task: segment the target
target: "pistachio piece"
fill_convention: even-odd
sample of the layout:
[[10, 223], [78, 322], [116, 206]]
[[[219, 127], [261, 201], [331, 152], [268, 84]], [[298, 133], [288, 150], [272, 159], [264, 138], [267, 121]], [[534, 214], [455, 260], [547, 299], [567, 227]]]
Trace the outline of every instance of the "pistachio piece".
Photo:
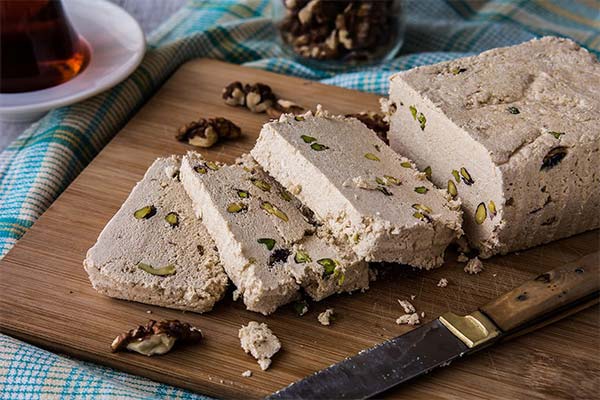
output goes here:
[[165, 220], [170, 226], [175, 227], [177, 227], [179, 224], [179, 217], [177, 213], [175, 212], [170, 212], [165, 216]]
[[309, 143], [315, 142], [317, 139], [311, 136], [305, 135], [301, 135], [301, 137], [304, 142], [308, 144]]
[[262, 202], [261, 204], [261, 208], [266, 211], [266, 212], [275, 216], [286, 222], [288, 222], [288, 217], [285, 213], [275, 206], [268, 202]]
[[415, 204], [413, 204], [412, 207], [413, 208], [418, 211], [421, 211], [429, 214], [433, 213], [432, 209], [430, 207], [417, 203]]
[[409, 108], [411, 114], [414, 120], [418, 119], [417, 118], [417, 110], [415, 106], [414, 105], [410, 105]]
[[490, 200], [488, 204], [488, 208], [490, 215], [490, 219], [493, 219], [496, 215], [497, 213], [496, 206], [493, 200]]
[[314, 150], [317, 151], [322, 151], [328, 149], [329, 149], [329, 147], [325, 145], [317, 143], [312, 143], [310, 147]]
[[466, 71], [466, 68], [461, 68], [463, 67], [454, 66], [450, 71], [453, 75], [457, 75], [461, 73]]
[[173, 275], [176, 271], [175, 267], [172, 265], [168, 265], [164, 267], [159, 268], [155, 268], [151, 265], [140, 262], [137, 265], [137, 267], [146, 272], [152, 275], [159, 276], [166, 276]]
[[243, 203], [239, 202], [235, 202], [230, 204], [227, 206], [227, 211], [230, 213], [238, 213], [247, 210], [247, 205]]
[[294, 261], [297, 263], [305, 263], [310, 262], [312, 261], [309, 255], [306, 251], [300, 250], [298, 250], [295, 255], [294, 257]]
[[460, 183], [461, 179], [460, 178], [459, 172], [456, 170], [452, 170], [452, 174], [455, 179], [457, 183]]
[[358, 244], [360, 240], [360, 235], [359, 233], [355, 233], [353, 236], [353, 240], [355, 244]]
[[382, 178], [378, 177], [375, 178], [376, 183], [380, 185], [385, 185], [383, 186], [387, 185], [387, 181]]
[[303, 121], [306, 119], [302, 116], [297, 116], [299, 115], [295, 116], [294, 115], [294, 119], [297, 121]]
[[406, 161], [405, 162], [401, 162], [401, 164], [400, 165], [405, 168], [411, 168], [412, 166], [410, 162]]
[[508, 107], [507, 106], [507, 111], [511, 114], [517, 115], [515, 114], [520, 114], [520, 110], [516, 107], [512, 106]]
[[337, 285], [341, 287], [345, 280], [345, 274], [339, 270], [335, 270], [333, 276], [336, 277], [337, 277]]
[[156, 210], [154, 206], [152, 205], [148, 205], [150, 206], [145, 206], [135, 211], [133, 215], [137, 219], [148, 219], [155, 215], [156, 214]]
[[301, 316], [305, 315], [308, 311], [308, 304], [306, 300], [298, 300], [293, 303], [293, 306], [294, 310], [298, 316]]
[[211, 161], [207, 161], [206, 164], [207, 167], [212, 170], [215, 171], [219, 170], [220, 167], [215, 162]]
[[269, 251], [273, 249], [276, 243], [277, 242], [273, 239], [269, 238], [261, 238], [257, 240], [258, 243], [263, 244], [264, 244]]
[[271, 185], [265, 181], [260, 179], [254, 178], [250, 178], [251, 183], [255, 186], [266, 192], [269, 192], [271, 188]]
[[379, 186], [375, 189], [383, 193], [384, 195], [389, 196], [393, 196], [393, 193], [388, 190], [385, 186]]
[[399, 179], [389, 175], [384, 175], [384, 178], [387, 180], [388, 184], [392, 184], [398, 186], [402, 185], [401, 184], [401, 182]]
[[562, 135], [566, 134], [564, 132], [550, 131], [546, 132], [552, 135], [557, 139], [559, 139]]
[[423, 113], [419, 113], [417, 117], [417, 121], [419, 122], [421, 130], [424, 131], [426, 124], [426, 118]]
[[193, 168], [194, 171], [201, 174], [206, 174], [208, 172], [206, 168], [206, 166], [201, 164], [202, 165], [198, 165]]
[[412, 214], [413, 216], [414, 217], [423, 221], [427, 222], [431, 222], [431, 218], [428, 215], [417, 211]]
[[465, 184], [470, 185], [474, 184], [474, 181], [471, 176], [469, 172], [463, 167], [461, 167], [460, 172], [462, 179]]
[[236, 192], [238, 196], [238, 197], [243, 198], [248, 198], [250, 197], [250, 193], [248, 191], [240, 189], [239, 188]]
[[543, 162], [540, 170], [548, 170], [559, 164], [562, 160], [567, 154], [567, 147], [556, 147], [550, 150], [543, 159]]
[[317, 259], [317, 263], [322, 266], [323, 266], [324, 269], [323, 276], [324, 277], [328, 276], [334, 273], [336, 265], [336, 262], [330, 258], [323, 258], [318, 260]]
[[428, 180], [431, 180], [432, 174], [432, 168], [429, 166], [428, 166], [424, 169], [423, 173], [424, 172]]
[[457, 196], [458, 192], [457, 193], [457, 188], [455, 184], [452, 180], [448, 180], [447, 190], [450, 195], [454, 198]]
[[424, 194], [428, 192], [429, 189], [423, 186], [419, 186], [414, 188], [414, 191], [420, 194]]
[[373, 161], [380, 161], [380, 160], [377, 156], [372, 153], [367, 153], [363, 156], [366, 158]]
[[483, 224], [487, 216], [487, 212], [485, 204], [482, 202], [477, 206], [475, 214], [475, 220], [477, 224]]
[[285, 201], [289, 202], [292, 201], [292, 197], [286, 190], [282, 189], [279, 192], [280, 197]]

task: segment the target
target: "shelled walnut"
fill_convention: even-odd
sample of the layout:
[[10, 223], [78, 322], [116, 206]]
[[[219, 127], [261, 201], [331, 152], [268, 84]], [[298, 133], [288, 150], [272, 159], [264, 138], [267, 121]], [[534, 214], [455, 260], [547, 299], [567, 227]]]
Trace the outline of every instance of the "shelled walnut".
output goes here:
[[117, 336], [112, 342], [111, 347], [113, 352], [123, 351], [127, 350], [150, 356], [157, 354], [161, 355], [170, 351], [176, 342], [182, 342], [195, 343], [201, 341], [202, 337], [201, 330], [187, 323], [176, 320], [169, 320], [157, 322], [152, 319], [144, 326], [141, 325]]
[[279, 99], [273, 92], [270, 86], [262, 83], [248, 84], [243, 85], [240, 81], [235, 81], [226, 86], [222, 92], [222, 97], [225, 103], [232, 106], [238, 106], [245, 107], [251, 111], [257, 113], [266, 113], [273, 118], [277, 118], [284, 113], [292, 113], [297, 114], [306, 111], [303, 107], [289, 100]]
[[179, 128], [176, 134], [176, 139], [180, 141], [189, 143], [191, 145], [204, 148], [208, 148], [217, 143], [220, 138], [227, 139], [234, 139], [241, 136], [241, 129], [231, 121], [221, 117], [207, 119], [203, 118], [185, 124]]
[[274, 118], [278, 118], [282, 114], [286, 114], [290, 113], [295, 114], [300, 114], [306, 111], [303, 107], [293, 102], [286, 100], [279, 99], [272, 105], [274, 106], [267, 108], [266, 112], [270, 117]]

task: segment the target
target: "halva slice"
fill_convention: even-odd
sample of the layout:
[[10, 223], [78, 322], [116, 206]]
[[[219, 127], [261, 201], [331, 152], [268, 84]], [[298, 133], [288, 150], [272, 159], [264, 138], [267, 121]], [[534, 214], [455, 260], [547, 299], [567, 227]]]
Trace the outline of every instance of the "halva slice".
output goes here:
[[302, 116], [284, 115], [279, 120], [265, 124], [251, 154], [266, 171], [290, 191], [324, 223], [338, 240], [351, 248], [359, 258], [374, 261], [398, 262], [422, 268], [432, 268], [442, 264], [444, 252], [448, 244], [462, 233], [460, 204], [450, 199], [445, 192], [434, 187], [424, 174], [417, 171], [409, 160], [399, 156], [379, 139], [376, 134], [356, 119], [330, 115], [319, 108], [315, 116], [310, 112]]
[[182, 164], [182, 182], [193, 202], [197, 213], [214, 239], [226, 272], [237, 288], [237, 294], [241, 295], [246, 306], [250, 310], [266, 314], [272, 313], [280, 306], [298, 298], [301, 287], [316, 301], [335, 293], [368, 288], [368, 265], [363, 261], [359, 261], [351, 251], [335, 244], [333, 239], [313, 220], [309, 211], [304, 209], [299, 201], [267, 174], [249, 156], [243, 157], [237, 165], [224, 166], [217, 170], [203, 170], [196, 167], [204, 162], [198, 153], [188, 153]]
[[228, 279], [221, 265], [214, 243], [203, 225], [195, 217], [191, 203], [179, 179], [180, 157], [159, 158], [150, 166], [143, 179], [133, 189], [128, 198], [102, 231], [96, 243], [88, 252], [84, 262], [85, 269], [94, 288], [103, 294], [113, 297], [172, 308], [200, 312], [210, 311], [218, 300], [222, 298], [228, 285]]
[[259, 323], [255, 321], [250, 321], [247, 325], [240, 328], [238, 336], [239, 336], [241, 347], [247, 353], [252, 355], [257, 361], [262, 370], [266, 370], [271, 365], [271, 359], [281, 348], [281, 344], [278, 338], [273, 333], [265, 323]]
[[546, 37], [515, 46], [490, 50], [476, 56], [413, 69], [391, 76], [390, 99], [397, 107], [391, 118], [389, 137], [392, 148], [415, 161], [419, 168], [430, 168], [432, 181], [437, 185], [446, 188], [449, 194], [462, 200], [466, 234], [471, 246], [478, 249], [481, 257], [523, 249], [600, 227], [600, 83], [600, 65], [593, 55], [570, 40], [553, 37]]

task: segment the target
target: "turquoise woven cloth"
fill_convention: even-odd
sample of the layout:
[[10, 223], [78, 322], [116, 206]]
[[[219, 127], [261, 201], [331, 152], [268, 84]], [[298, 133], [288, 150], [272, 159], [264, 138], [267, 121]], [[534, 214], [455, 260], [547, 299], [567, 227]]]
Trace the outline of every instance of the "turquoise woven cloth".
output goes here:
[[[391, 72], [474, 54], [491, 48], [515, 44], [545, 35], [568, 36], [596, 55], [600, 56], [600, 0], [523, 0], [519, 1], [409, 0], [405, 2], [407, 25], [405, 45], [395, 59], [382, 65], [334, 73], [309, 68], [287, 59], [274, 42], [275, 34], [270, 17], [269, 1], [204, 1], [196, 0], [189, 3], [149, 37], [149, 51], [141, 66], [123, 83], [87, 101], [53, 111], [25, 132], [0, 155], [0, 258], [4, 255], [69, 184], [157, 89], [183, 63], [196, 57], [209, 57], [359, 90], [385, 94], [388, 88], [387, 79]], [[191, 393], [112, 370], [55, 355], [0, 334], [0, 398], [66, 398], [89, 397], [122, 398], [203, 398]]]

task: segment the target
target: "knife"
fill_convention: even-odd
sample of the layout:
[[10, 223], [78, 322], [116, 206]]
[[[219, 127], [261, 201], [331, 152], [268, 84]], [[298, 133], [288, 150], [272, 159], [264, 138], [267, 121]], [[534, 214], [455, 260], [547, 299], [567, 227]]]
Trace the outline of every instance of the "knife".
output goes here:
[[266, 399], [307, 399], [330, 398], [365, 399], [381, 393], [401, 383], [428, 372], [437, 367], [445, 366], [455, 359], [471, 354], [495, 343], [515, 337], [542, 327], [600, 302], [600, 252], [595, 252], [564, 266], [542, 274], [494, 300], [469, 315], [462, 316], [449, 312], [430, 322], [405, 334], [377, 345], [318, 372], [270, 395]]

